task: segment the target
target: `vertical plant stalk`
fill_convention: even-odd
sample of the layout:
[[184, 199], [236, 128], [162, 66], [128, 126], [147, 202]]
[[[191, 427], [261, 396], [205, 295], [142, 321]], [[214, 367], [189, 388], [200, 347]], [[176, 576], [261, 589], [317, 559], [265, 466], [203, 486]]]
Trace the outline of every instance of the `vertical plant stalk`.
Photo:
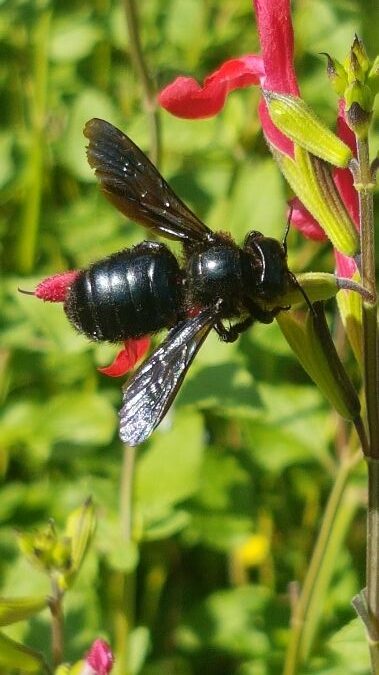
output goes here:
[[[134, 626], [135, 618], [135, 569], [128, 572], [118, 571], [113, 571], [111, 585], [113, 590], [115, 649], [118, 672], [124, 675], [131, 675], [130, 651], [130, 636]], [[134, 482], [136, 449], [125, 445], [123, 449], [123, 456], [121, 472], [120, 493], [120, 548], [130, 548], [133, 542], [132, 524], [133, 502], [133, 486]]]
[[121, 480], [120, 508], [121, 528], [122, 539], [128, 544], [132, 541], [132, 514], [133, 492], [133, 484], [135, 465], [136, 451], [135, 447], [124, 446], [123, 453], [123, 458]]
[[49, 605], [52, 619], [52, 653], [54, 669], [62, 663], [63, 659], [64, 635], [64, 621], [62, 601], [63, 597], [61, 590], [59, 588], [56, 577], [52, 577], [51, 584], [52, 590], [52, 594]]
[[48, 58], [49, 34], [51, 14], [49, 9], [41, 13], [32, 35], [33, 49], [33, 87], [31, 95], [30, 114], [32, 128], [28, 164], [26, 170], [23, 211], [18, 245], [16, 265], [20, 272], [27, 274], [32, 271], [34, 264], [41, 203], [44, 143], [44, 129], [46, 110], [47, 84], [48, 76]]
[[366, 564], [367, 586], [367, 601], [368, 619], [366, 627], [368, 634], [369, 644], [373, 675], [379, 675], [379, 574], [379, 459], [367, 459], [368, 471], [368, 502], [367, 525], [367, 557]]
[[156, 99], [154, 82], [149, 73], [145, 60], [141, 43], [137, 10], [135, 0], [125, 0], [125, 9], [127, 25], [130, 43], [130, 53], [133, 64], [139, 78], [143, 92], [143, 100], [145, 109], [148, 117], [150, 129], [150, 160], [158, 167], [160, 163], [161, 149], [161, 141], [159, 113]]
[[370, 164], [368, 138], [357, 138], [357, 165], [354, 171], [355, 186], [358, 192], [361, 242], [361, 267], [362, 285], [371, 293], [372, 301], [363, 300], [363, 347], [364, 383], [370, 446], [370, 456], [368, 460], [368, 497], [366, 563], [368, 625], [366, 625], [369, 636], [369, 642], [373, 673], [379, 673], [379, 404], [378, 381], [378, 340], [377, 317], [377, 297], [375, 271], [375, 249], [372, 170]]
[[304, 662], [309, 653], [322, 610], [322, 603], [333, 572], [333, 561], [337, 556], [337, 552], [342, 543], [354, 512], [356, 500], [352, 498], [352, 494], [348, 494], [348, 480], [353, 470], [362, 458], [361, 452], [357, 452], [353, 457], [343, 459], [339, 465], [334, 484], [329, 496], [322, 524], [307, 572], [299, 599], [296, 605], [292, 619], [292, 628], [284, 666], [283, 675], [296, 675], [300, 664]]
[[375, 248], [374, 229], [373, 188], [368, 143], [367, 139], [357, 139], [357, 169], [354, 174], [355, 184], [358, 193], [361, 243], [361, 266], [362, 286], [371, 293], [372, 301], [363, 300], [363, 336], [364, 380], [371, 456], [379, 459], [379, 435], [378, 350], [377, 309], [377, 299], [375, 269]]

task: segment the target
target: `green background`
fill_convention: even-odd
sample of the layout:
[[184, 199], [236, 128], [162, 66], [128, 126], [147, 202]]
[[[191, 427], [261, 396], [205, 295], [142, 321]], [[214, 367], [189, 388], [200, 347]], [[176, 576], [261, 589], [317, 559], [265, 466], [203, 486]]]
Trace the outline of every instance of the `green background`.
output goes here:
[[[92, 345], [69, 326], [61, 305], [48, 305], [17, 292], [17, 286], [32, 290], [41, 278], [68, 269], [75, 269], [146, 238], [141, 227], [126, 221], [101, 195], [86, 161], [83, 125], [90, 117], [103, 117], [124, 130], [147, 152], [150, 146], [149, 123], [143, 104], [143, 90], [131, 62], [125, 10], [121, 0], [47, 2], [11, 0], [0, 2], [1, 97], [0, 162], [1, 217], [0, 416], [0, 594], [7, 596], [48, 592], [48, 580], [21, 558], [14, 531], [34, 529], [52, 517], [62, 529], [68, 514], [91, 494], [97, 507], [98, 529], [80, 576], [66, 597], [65, 660], [80, 659], [96, 636], [105, 636], [119, 656], [129, 626], [127, 666], [120, 655], [114, 672], [178, 675], [261, 675], [281, 673], [290, 620], [289, 583], [304, 577], [349, 430], [334, 414], [296, 362], [276, 325], [257, 325], [233, 345], [224, 345], [212, 334], [203, 347], [166, 422], [137, 453], [133, 516], [133, 542], [123, 541], [120, 531], [125, 462], [117, 433], [117, 412], [121, 397], [121, 382], [100, 376], [95, 367], [110, 363], [116, 350], [110, 345]], [[239, 243], [251, 228], [281, 239], [284, 231], [288, 190], [263, 141], [257, 114], [259, 90], [251, 88], [233, 93], [219, 117], [203, 121], [178, 120], [161, 111], [162, 149], [161, 171], [178, 193], [212, 228], [230, 231]], [[179, 74], [193, 75], [200, 81], [226, 58], [259, 51], [256, 28], [249, 0], [146, 0], [139, 4], [140, 36], [147, 65], [158, 90]], [[364, 466], [359, 466], [342, 495], [340, 520], [326, 580], [313, 614], [312, 650], [301, 673], [368, 673], [365, 638], [354, 620], [351, 598], [364, 584]], [[377, 54], [379, 3], [360, 0], [302, 0], [293, 4], [296, 42], [296, 66], [303, 96], [327, 123], [334, 126], [337, 102], [325, 75], [324, 51], [343, 61], [357, 31], [372, 58]], [[334, 271], [330, 248], [305, 241], [293, 230], [289, 237], [289, 265], [293, 271]], [[49, 655], [49, 616], [47, 611], [27, 623], [19, 623], [5, 632]], [[267, 542], [268, 553], [246, 568], [237, 561], [241, 545], [257, 533]], [[357, 383], [359, 376], [332, 305], [329, 309], [339, 346]], [[379, 148], [379, 133], [373, 123], [372, 154]], [[126, 583], [126, 615], [120, 588]]]

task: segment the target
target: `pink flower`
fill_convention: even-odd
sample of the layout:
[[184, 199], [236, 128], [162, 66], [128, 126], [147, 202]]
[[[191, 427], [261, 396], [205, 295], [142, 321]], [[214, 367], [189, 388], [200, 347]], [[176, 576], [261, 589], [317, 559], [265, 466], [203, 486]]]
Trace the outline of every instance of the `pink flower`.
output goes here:
[[85, 660], [87, 668], [86, 675], [107, 675], [111, 672], [114, 662], [114, 658], [110, 647], [106, 641], [101, 639], [96, 639], [93, 643], [87, 655]]
[[[279, 93], [299, 96], [299, 89], [294, 64], [294, 37], [291, 17], [290, 0], [254, 0], [254, 4], [262, 54], [247, 55], [227, 61], [218, 69], [205, 79], [202, 87], [192, 78], [178, 78], [159, 94], [159, 102], [166, 110], [180, 117], [193, 118], [208, 117], [220, 112], [229, 93], [237, 88], [259, 83], [262, 89]], [[277, 129], [271, 120], [265, 101], [261, 99], [259, 106], [259, 114], [264, 134], [269, 144], [286, 155], [293, 156], [293, 143]], [[306, 236], [319, 241], [325, 240], [326, 236], [321, 227], [297, 198], [293, 202], [291, 223]], [[336, 186], [353, 221], [358, 225], [358, 201], [349, 169], [335, 169], [333, 175]], [[353, 134], [346, 124], [344, 116], [344, 105], [341, 101], [337, 121], [337, 133], [355, 152], [355, 142]], [[338, 274], [355, 268], [355, 262], [343, 263], [344, 256], [338, 253], [336, 260]]]

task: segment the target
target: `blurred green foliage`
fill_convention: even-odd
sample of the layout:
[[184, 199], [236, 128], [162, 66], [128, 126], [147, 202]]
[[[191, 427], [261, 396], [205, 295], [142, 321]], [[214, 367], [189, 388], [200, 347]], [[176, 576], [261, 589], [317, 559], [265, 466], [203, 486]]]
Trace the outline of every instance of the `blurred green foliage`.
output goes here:
[[[82, 570], [65, 603], [65, 660], [80, 658], [98, 634], [112, 642], [118, 675], [199, 675], [269, 675], [281, 672], [291, 613], [289, 583], [304, 578], [346, 432], [293, 357], [276, 325], [257, 326], [233, 345], [224, 346], [212, 334], [198, 356], [174, 408], [148, 444], [137, 452], [134, 490], [133, 541], [125, 542], [121, 536], [120, 509], [126, 480], [122, 476], [123, 452], [117, 436], [117, 412], [122, 386], [96, 373], [96, 366], [110, 362], [115, 348], [90, 344], [71, 329], [60, 305], [47, 305], [17, 292], [17, 286], [31, 290], [39, 279], [56, 272], [79, 267], [147, 237], [140, 227], [125, 220], [102, 198], [85, 158], [84, 123], [92, 117], [103, 117], [126, 131], [143, 149], [149, 150], [149, 125], [142, 104], [142, 89], [131, 63], [125, 13], [122, 0], [3, 0], [0, 5], [1, 65], [0, 189], [1, 197], [0, 436], [0, 594], [34, 596], [49, 590], [39, 572], [30, 570], [17, 549], [15, 529], [31, 530], [52, 517], [61, 526], [69, 513], [91, 495], [98, 511], [98, 529]], [[234, 93], [217, 119], [193, 122], [177, 120], [162, 112], [163, 172], [174, 188], [211, 227], [230, 230], [239, 242], [250, 228], [280, 238], [284, 230], [287, 189], [262, 139], [257, 113], [259, 91], [253, 88]], [[257, 35], [249, 0], [147, 0], [138, 4], [144, 56], [159, 89], [177, 74], [194, 74], [199, 80], [229, 56], [258, 51]], [[364, 585], [364, 520], [359, 497], [341, 530], [326, 587], [319, 598], [319, 620], [312, 654], [302, 673], [369, 673], [364, 637], [350, 606], [351, 597]], [[297, 68], [303, 96], [331, 126], [335, 122], [336, 98], [328, 85], [321, 50], [342, 59], [358, 31], [372, 57], [376, 54], [379, 11], [376, 0], [309, 0], [294, 3]], [[292, 231], [289, 238], [289, 264], [293, 271], [334, 269], [330, 250], [305, 241]], [[7, 628], [7, 635], [48, 654], [50, 622], [47, 611], [30, 621]], [[267, 542], [267, 554], [262, 558], [254, 547], [257, 533]], [[244, 564], [237, 553], [250, 542], [251, 560]], [[379, 133], [374, 121], [372, 137], [374, 152], [379, 146]], [[357, 491], [364, 482], [360, 468], [352, 480]], [[345, 354], [354, 377], [353, 360]]]

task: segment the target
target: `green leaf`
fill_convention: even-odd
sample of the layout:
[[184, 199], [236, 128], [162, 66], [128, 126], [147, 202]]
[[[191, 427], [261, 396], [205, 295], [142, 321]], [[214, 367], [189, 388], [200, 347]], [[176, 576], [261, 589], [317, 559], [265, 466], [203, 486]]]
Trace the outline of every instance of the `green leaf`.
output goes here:
[[79, 96], [75, 99], [75, 103], [70, 109], [70, 117], [66, 134], [57, 148], [60, 162], [73, 173], [74, 176], [81, 180], [90, 181], [94, 180], [94, 175], [88, 164], [86, 156], [86, 141], [83, 135], [84, 124], [92, 117], [97, 117], [109, 120], [117, 120], [117, 115], [112, 104], [109, 99], [99, 90], [87, 88], [83, 90]]
[[32, 616], [48, 606], [47, 596], [33, 596], [35, 597], [9, 598], [0, 597], [0, 626], [4, 626], [23, 620]]
[[251, 485], [251, 476], [238, 459], [232, 455], [220, 453], [218, 448], [209, 448], [205, 454], [201, 472], [201, 479], [199, 492], [194, 496], [190, 522], [183, 534], [184, 540], [191, 545], [202, 543], [211, 548], [221, 551], [232, 551], [253, 529], [252, 513], [254, 508], [254, 492]]
[[96, 25], [89, 21], [89, 17], [77, 15], [74, 20], [73, 14], [57, 19], [54, 22], [51, 34], [50, 51], [50, 56], [53, 61], [62, 63], [67, 62], [75, 62], [87, 56], [92, 50], [95, 44], [100, 39], [101, 34]]
[[163, 658], [155, 660], [145, 665], [140, 675], [162, 675], [164, 672], [164, 675], [194, 675], [191, 667], [187, 660], [179, 656], [172, 656], [174, 657]]
[[38, 652], [11, 639], [2, 633], [0, 633], [0, 666], [7, 668], [7, 672], [13, 672], [15, 669], [22, 673], [38, 673], [45, 672], [45, 663], [43, 657]]
[[148, 628], [144, 626], [138, 626], [131, 631], [129, 639], [130, 641], [129, 646], [130, 652], [129, 667], [131, 675], [138, 675], [146, 659], [150, 646], [150, 632]]
[[151, 443], [145, 453], [140, 456], [137, 463], [135, 479], [135, 498], [138, 511], [144, 519], [156, 521], [162, 514], [166, 516], [168, 508], [188, 498], [198, 489], [202, 456], [202, 425], [201, 418], [195, 413], [176, 415], [174, 411], [175, 419], [172, 431], [168, 433], [161, 429], [153, 435]]
[[187, 511], [175, 509], [175, 511], [168, 511], [168, 513], [160, 518], [150, 523], [145, 523], [144, 536], [144, 540], [149, 541], [155, 541], [167, 538], [179, 532], [185, 528], [190, 520], [190, 515]]
[[[257, 389], [251, 374], [243, 364], [240, 356], [234, 360], [214, 365], [209, 365], [198, 369], [192, 377], [185, 382], [178, 402], [180, 406], [195, 405], [203, 409], [216, 409], [224, 415], [247, 417], [254, 417], [261, 408], [261, 403]], [[225, 356], [229, 347], [222, 344]]]
[[270, 649], [269, 641], [264, 629], [263, 615], [267, 607], [270, 595], [268, 590], [258, 586], [242, 586], [231, 590], [219, 591], [212, 594], [192, 610], [177, 631], [176, 637], [180, 648], [190, 652], [210, 649], [229, 654], [238, 658], [249, 657], [257, 657], [268, 654]]
[[296, 385], [291, 383], [279, 383], [275, 381], [271, 384], [267, 383], [260, 383], [259, 390], [262, 403], [262, 413], [259, 419], [252, 421], [246, 421], [243, 425], [243, 431], [247, 447], [252, 456], [252, 460], [256, 462], [272, 475], [279, 475], [288, 467], [300, 462], [312, 463], [316, 461], [325, 467], [330, 467], [328, 445], [333, 433], [333, 427], [325, 423], [325, 417], [322, 407], [322, 396], [315, 386]]
[[65, 535], [70, 539], [71, 545], [70, 568], [68, 574], [70, 578], [78, 572], [81, 566], [88, 546], [93, 535], [96, 524], [96, 520], [93, 503], [91, 497], [80, 507], [69, 514], [65, 531]]
[[269, 160], [254, 158], [254, 163], [246, 162], [238, 167], [236, 176], [228, 202], [228, 206], [225, 214], [225, 205], [221, 214], [222, 220], [218, 228], [224, 227], [223, 222], [227, 222], [227, 229], [231, 231], [236, 240], [242, 243], [248, 230], [257, 230], [262, 232], [266, 235], [276, 237], [280, 239], [284, 236], [285, 222], [283, 203], [284, 198], [283, 183], [274, 163]]
[[121, 571], [127, 574], [132, 573], [137, 567], [140, 560], [139, 552], [137, 544], [134, 542], [130, 542], [120, 543], [120, 537], [119, 532], [113, 534], [111, 537], [109, 532], [107, 532], [108, 541], [107, 541], [105, 549], [106, 559], [111, 569]]
[[116, 425], [116, 412], [105, 398], [96, 393], [76, 392], [71, 391], [57, 396], [51, 400], [45, 408], [43, 423], [43, 428], [45, 435], [57, 441], [67, 441], [78, 444], [93, 445], [97, 446], [109, 443], [114, 433]]
[[341, 629], [327, 642], [327, 646], [336, 658], [337, 664], [345, 668], [345, 672], [351, 675], [368, 675], [371, 671], [368, 643], [363, 625], [360, 619], [356, 618], [348, 623]]

